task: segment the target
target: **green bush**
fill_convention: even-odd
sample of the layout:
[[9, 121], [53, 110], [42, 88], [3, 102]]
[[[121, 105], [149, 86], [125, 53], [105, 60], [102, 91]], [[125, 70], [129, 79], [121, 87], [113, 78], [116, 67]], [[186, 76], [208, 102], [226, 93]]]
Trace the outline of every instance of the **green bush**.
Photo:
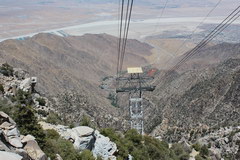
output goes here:
[[36, 101], [38, 101], [40, 106], [45, 106], [46, 104], [46, 102], [44, 98], [39, 97], [39, 98], [36, 99]]
[[52, 112], [51, 111], [47, 117], [46, 121], [47, 123], [56, 124], [54, 125], [58, 124], [62, 124], [62, 122], [61, 117], [56, 113]]
[[[151, 137], [147, 136], [143, 136], [139, 134], [136, 130], [131, 130], [127, 131], [124, 135], [118, 134], [112, 129], [108, 128], [106, 128], [101, 130], [101, 134], [102, 134], [109, 137], [112, 141], [116, 143], [118, 148], [118, 152], [114, 155], [116, 155], [118, 160], [128, 159], [127, 158], [129, 154], [133, 156], [135, 160], [144, 160], [148, 159], [155, 160], [184, 160], [189, 157], [189, 154], [183, 150], [179, 149], [174, 150], [170, 149], [167, 143], [163, 142]], [[176, 156], [175, 152], [177, 152], [177, 150], [181, 150], [181, 155], [179, 152], [179, 156]]]
[[56, 131], [52, 129], [47, 129], [49, 130], [45, 130], [46, 137], [50, 139], [55, 139], [56, 140], [60, 138], [60, 136], [57, 131]]
[[51, 159], [55, 159], [56, 158], [56, 154], [58, 154], [65, 160], [80, 160], [82, 159], [78, 158], [79, 154], [74, 148], [72, 143], [69, 141], [65, 140], [61, 138], [55, 139], [47, 138], [46, 143], [46, 147], [43, 148], [43, 150]]
[[[81, 152], [78, 157], [78, 160], [95, 160], [95, 159], [91, 151], [89, 150], [85, 150]], [[100, 157], [97, 158], [100, 160]]]
[[0, 90], [3, 94], [4, 92], [4, 88], [2, 84], [0, 84]]
[[201, 147], [202, 146], [198, 143], [193, 144], [192, 146], [196, 151], [200, 151]]
[[13, 67], [8, 64], [9, 63], [5, 63], [1, 65], [3, 66], [0, 67], [0, 73], [1, 73], [5, 76], [13, 76], [13, 71], [14, 73]]
[[109, 94], [107, 98], [111, 101], [111, 105], [115, 107], [118, 107], [117, 101], [117, 97], [116, 97], [115, 93], [109, 93]]
[[[79, 152], [75, 150], [72, 143], [71, 142], [60, 137], [60, 136], [57, 131], [50, 129], [52, 130], [47, 130], [45, 131], [46, 137], [46, 143], [44, 148], [43, 146], [43, 150], [51, 159], [55, 159], [56, 158], [56, 154], [58, 154], [65, 160], [82, 160], [82, 155], [78, 153]], [[86, 156], [88, 155], [83, 155]]]
[[31, 105], [33, 104], [32, 95], [28, 92], [22, 91], [24, 90], [19, 89], [18, 91], [17, 89], [17, 93], [15, 99], [16, 100], [18, 104]]
[[205, 145], [203, 145], [200, 150], [200, 155], [203, 157], [207, 157], [209, 155], [209, 151], [207, 146]]
[[43, 110], [37, 110], [37, 112], [38, 114], [44, 116], [42, 117], [47, 117], [48, 113], [47, 111]]
[[45, 134], [42, 128], [38, 123], [37, 118], [35, 115], [33, 108], [30, 106], [25, 106], [19, 105], [15, 107], [17, 109], [15, 113], [14, 112], [14, 117], [13, 117], [17, 124], [21, 134], [25, 135], [30, 134], [34, 136], [39, 144], [40, 147], [44, 147], [45, 142], [45, 138], [46, 138]]
[[0, 98], [0, 111], [2, 111], [9, 115], [11, 117], [13, 117], [13, 113], [15, 112], [15, 107], [9, 104], [7, 99], [4, 99]]
[[195, 158], [195, 160], [206, 160], [203, 158], [199, 155], [198, 154]]
[[80, 122], [80, 126], [87, 126], [91, 127], [92, 125], [90, 118], [85, 115], [84, 114]]

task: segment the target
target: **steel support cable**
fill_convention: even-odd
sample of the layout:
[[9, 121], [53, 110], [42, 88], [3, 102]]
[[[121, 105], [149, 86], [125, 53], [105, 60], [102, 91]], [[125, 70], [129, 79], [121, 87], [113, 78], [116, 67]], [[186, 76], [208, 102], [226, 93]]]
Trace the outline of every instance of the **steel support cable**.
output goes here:
[[[207, 41], [202, 44], [202, 45], [195, 49], [195, 51], [191, 52], [189, 56], [184, 59], [179, 65], [175, 66], [176, 67], [172, 69], [177, 69], [190, 58], [196, 54], [197, 54], [199, 50], [206, 46], [210, 41], [218, 35], [230, 25], [236, 20], [240, 17], [240, 16], [239, 12], [240, 13], [240, 11], [238, 11], [238, 13], [235, 14], [238, 16], [236, 16], [232, 17], [230, 21], [231, 21], [231, 22], [221, 28], [216, 34], [211, 36]], [[239, 15], [238, 15], [237, 14], [239, 14]]]
[[[212, 39], [211, 38], [208, 42], [210, 41], [225, 29], [230, 25], [236, 20], [240, 17], [240, 12], [239, 10], [234, 16], [234, 17], [231, 18], [232, 21], [225, 26], [224, 25], [224, 29], [223, 27], [220, 32], [218, 32], [216, 36], [215, 35]], [[177, 69], [184, 63], [188, 60], [186, 58], [186, 60], [174, 68], [171, 69], [164, 73], [164, 75], [158, 80], [160, 81], [167, 77], [167, 75]], [[199, 49], [196, 51], [191, 55], [189, 56], [191, 57], [195, 55], [199, 50]], [[169, 79], [170, 78], [171, 78], [175, 75], [170, 75]], [[207, 45], [205, 45], [200, 48], [200, 49], [205, 46]], [[156, 82], [155, 80], [154, 84]], [[238, 13], [239, 15], [237, 15]], [[177, 87], [176, 89], [178, 89]]]
[[119, 61], [119, 50], [118, 46], [120, 41], [120, 19], [121, 11], [120, 13], [121, 4], [121, 0], [119, 0], [118, 3], [118, 13], [117, 11], [118, 17], [118, 32], [117, 32], [119, 36], [118, 40], [117, 41], [117, 46], [116, 44], [117, 48], [117, 74], [116, 74], [118, 78]]
[[[205, 17], [197, 26], [191, 34], [190, 37], [191, 40], [193, 35], [196, 31], [197, 31], [198, 27], [202, 25], [205, 21], [211, 14], [218, 6], [220, 4], [222, 0], [219, 0], [215, 6], [211, 9]], [[177, 54], [182, 47], [186, 44], [187, 40], [188, 39], [184, 40], [184, 41], [177, 49], [174, 53], [175, 53], [175, 56]], [[171, 58], [164, 64], [166, 65], [173, 59]], [[153, 64], [152, 62], [152, 65], [157, 63], [158, 62], [154, 62]], [[168, 3], [164, 4], [167, 5], [167, 4]], [[166, 7], [165, 5], [164, 9]], [[165, 1], [167, 2], [168, 0]], [[161, 15], [162, 17], [162, 14]]]
[[[240, 17], [240, 15], [238, 15], [240, 12], [240, 11], [238, 11], [237, 11], [240, 7], [239, 5], [230, 15], [225, 18], [212, 32], [211, 31], [209, 35], [205, 37], [199, 44], [190, 51], [188, 52], [186, 56], [181, 59], [180, 62], [179, 62], [173, 67], [169, 70], [164, 73], [164, 75], [158, 80], [160, 81], [165, 78], [167, 77], [168, 73], [170, 73], [176, 69], [178, 69], [182, 64], [186, 62], [187, 58], [187, 57], [192, 55], [192, 56], [197, 53], [197, 51], [200, 51], [195, 49], [200, 48], [200, 44], [202, 42], [204, 41], [207, 42], [211, 41], [211, 40], [219, 34], [231, 24], [238, 18]], [[208, 41], [204, 40], [210, 37], [208, 36], [213, 34], [212, 33], [216, 32], [216, 28], [218, 32], [219, 31], [221, 32], [219, 32], [213, 37], [212, 38], [212, 39], [208, 39]], [[231, 17], [230, 20], [226, 20], [229, 19], [230, 16]], [[201, 45], [202, 46], [201, 48], [205, 46]], [[172, 76], [174, 75], [170, 76], [170, 79]], [[236, 11], [238, 12], [236, 13], [235, 13]], [[226, 23], [224, 22], [227, 21]], [[224, 25], [222, 24], [225, 23]], [[194, 54], [190, 54], [193, 53], [194, 53]], [[229, 22], [231, 23], [228, 23]], [[222, 25], [224, 26], [221, 26]]]
[[[207, 40], [205, 39], [207, 39], [214, 34], [220, 29], [229, 22], [233, 17], [231, 17], [236, 11], [240, 8], [240, 6], [238, 7], [228, 16], [216, 27], [215, 28], [215, 29], [208, 34], [199, 44], [198, 42], [198, 45], [188, 52], [187, 53], [187, 54], [182, 60], [190, 54], [191, 54], [191, 52], [197, 48]], [[230, 20], [228, 20], [229, 18], [230, 16], [231, 18], [230, 19]], [[224, 21], [228, 21], [227, 23]], [[234, 14], [236, 15], [238, 13]], [[182, 61], [178, 62], [179, 63]]]
[[126, 32], [127, 28], [128, 22], [129, 8], [130, 0], [128, 0], [126, 10], [125, 18], [124, 29], [123, 40], [121, 48], [120, 57], [120, 71], [122, 71], [122, 68], [121, 67], [123, 62], [122, 61], [123, 57], [122, 59], [124, 52], [124, 47], [126, 39], [126, 35], [127, 31]]
[[[240, 12], [240, 10], [238, 11], [237, 11], [240, 7], [240, 6], [238, 7], [236, 8], [238, 9], [236, 9], [226, 18], [211, 32], [195, 47], [187, 53], [187, 55], [182, 58], [172, 69], [175, 69], [175, 67], [185, 62], [187, 60], [184, 60], [189, 58], [187, 57], [193, 55], [191, 54], [196, 54], [196, 52], [200, 49], [205, 46], [214, 38], [226, 28], [236, 20], [240, 15], [238, 15]], [[236, 11], [238, 12], [236, 13], [235, 13]], [[232, 18], [229, 18], [230, 17]], [[226, 21], [228, 22], [225, 22]]]
[[160, 15], [158, 18], [159, 18], [156, 26], [154, 32], [158, 31], [157, 30], [157, 28], [160, 22], [160, 18], [161, 19], [166, 8], [169, 1], [170, 0], [166, 0], [164, 6]]
[[[208, 40], [209, 39], [213, 36], [214, 36], [214, 33], [215, 34], [220, 30], [226, 26], [228, 22], [232, 20], [234, 17], [234, 16], [230, 18], [224, 25], [220, 26], [220, 28], [215, 31], [213, 31], [215, 32], [211, 34], [213, 35], [208, 35], [209, 36], [207, 40], [204, 41], [201, 43], [200, 43], [190, 51], [189, 52], [186, 56], [187, 58], [187, 55], [191, 54], [191, 52], [192, 52], [196, 49], [201, 45], [203, 45], [205, 41], [209, 41]], [[236, 16], [239, 12], [234, 15]], [[179, 64], [181, 62], [180, 60]]]
[[120, 58], [121, 48], [121, 44], [122, 38], [121, 40], [122, 32], [122, 26], [123, 16], [124, 4], [124, 0], [122, 0], [121, 14], [120, 19], [121, 22], [120, 23], [119, 38], [119, 39], [118, 43], [119, 41], [118, 46], [118, 55], [117, 70], [117, 76], [119, 76], [119, 72]]
[[[196, 49], [195, 51], [191, 52], [191, 54], [187, 57], [179, 64], [173, 67], [175, 68], [171, 69], [173, 70], [177, 69], [183, 64], [190, 58], [199, 52], [199, 50], [206, 46], [209, 42], [219, 34], [226, 28], [231, 24], [231, 23], [229, 24], [222, 29], [220, 29], [222, 30], [218, 32], [220, 33], [218, 33], [203, 44], [197, 48]], [[238, 19], [240, 15], [238, 15], [238, 16], [234, 18], [236, 21], [237, 17]], [[235, 20], [231, 21], [233, 22]]]
[[128, 19], [128, 22], [126, 35], [125, 39], [126, 37], [123, 51], [123, 55], [121, 61], [122, 62], [120, 68], [120, 70], [122, 70], [123, 62], [126, 49], [126, 47], [128, 36], [129, 28], [131, 19], [133, 4], [134, 0], [131, 0], [130, 11]]
[[[197, 26], [191, 34], [190, 37], [191, 40], [193, 35], [197, 30], [199, 26], [200, 27], [211, 14], [218, 6], [221, 2], [223, 0], [219, 0], [215, 6], [211, 9], [205, 17]], [[175, 51], [175, 55], [181, 50], [179, 49], [183, 49], [181, 48], [186, 44], [187, 40], [186, 38], [184, 41], [180, 46], [181, 47], [177, 47], [179, 48]]]

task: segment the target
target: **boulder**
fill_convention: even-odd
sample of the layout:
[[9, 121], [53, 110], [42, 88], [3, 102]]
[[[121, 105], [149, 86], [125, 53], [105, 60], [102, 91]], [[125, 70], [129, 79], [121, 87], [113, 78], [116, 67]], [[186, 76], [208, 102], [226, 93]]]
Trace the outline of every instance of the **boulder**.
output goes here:
[[5, 123], [3, 122], [8, 122], [14, 125], [16, 125], [16, 123], [11, 119], [13, 118], [11, 118], [5, 113], [1, 111], [0, 112], [0, 124]]
[[8, 121], [9, 117], [8, 115], [1, 111], [0, 112], [0, 124], [4, 123], [4, 122]]
[[35, 140], [35, 136], [34, 138], [32, 135], [28, 135], [21, 138], [21, 140], [22, 143], [27, 143], [28, 141]]
[[12, 130], [8, 130], [6, 134], [8, 137], [20, 137], [20, 134], [17, 128], [13, 128]]
[[90, 135], [91, 136], [83, 137], [75, 137], [77, 138], [73, 139], [74, 141], [73, 146], [74, 144], [74, 148], [78, 150], [82, 150], [87, 149], [92, 150], [95, 140], [94, 136]]
[[9, 138], [9, 142], [13, 147], [18, 148], [22, 148], [23, 146], [23, 144], [21, 142], [20, 137], [16, 137], [12, 138]]
[[10, 151], [10, 148], [0, 140], [0, 151]]
[[19, 155], [14, 153], [8, 152], [0, 151], [0, 159], [3, 160], [22, 160], [22, 157]]
[[56, 160], [63, 160], [61, 156], [58, 154], [56, 154]]
[[14, 68], [14, 73], [13, 73], [17, 79], [22, 80], [29, 76], [29, 73], [28, 73], [20, 68]]
[[96, 139], [96, 142], [95, 140], [93, 151], [92, 149], [93, 154], [95, 157], [100, 156], [105, 160], [109, 160], [108, 159], [112, 160], [116, 160], [116, 157], [112, 155], [117, 151], [117, 147], [115, 143], [111, 142], [109, 138], [104, 136], [99, 133], [99, 131], [95, 131], [95, 134], [94, 135]]
[[40, 122], [41, 126], [45, 129], [53, 129], [57, 131], [60, 135], [62, 137], [65, 139], [70, 140], [73, 144], [75, 149], [80, 150], [88, 149], [92, 151], [92, 152], [95, 157], [100, 156], [105, 160], [114, 160], [117, 158], [116, 157], [112, 155], [117, 151], [117, 147], [115, 143], [111, 142], [109, 138], [102, 135], [98, 131], [86, 126], [81, 126], [70, 129], [68, 127], [60, 125], [52, 125], [44, 122]]
[[86, 126], [78, 126], [80, 127], [76, 127], [71, 130], [76, 133], [79, 137], [83, 137], [87, 136], [92, 135], [92, 134], [94, 131], [95, 130], [91, 128]]
[[93, 147], [93, 143], [95, 142], [95, 139], [93, 135], [94, 131], [92, 128], [85, 126], [81, 126], [77, 127], [72, 129], [73, 130], [68, 130], [69, 134], [70, 132], [70, 136], [71, 138], [69, 139], [73, 139], [73, 144], [75, 148], [75, 149], [80, 150], [89, 149], [90, 151]]
[[23, 157], [23, 160], [31, 160], [31, 158], [28, 154], [24, 149], [16, 149], [16, 151], [15, 152], [19, 155]]
[[26, 150], [26, 151], [30, 157], [34, 160], [47, 160], [47, 156], [46, 155], [40, 148], [35, 140], [30, 140], [30, 142], [29, 140], [25, 146], [24, 145], [24, 150]]
[[12, 124], [8, 122], [3, 122], [0, 126], [0, 128], [6, 130], [10, 130], [16, 127], [15, 126], [15, 125]]
[[31, 78], [27, 78], [22, 81], [21, 82], [19, 88], [24, 91], [26, 92], [30, 90], [31, 88], [31, 83], [32, 85], [31, 80]]

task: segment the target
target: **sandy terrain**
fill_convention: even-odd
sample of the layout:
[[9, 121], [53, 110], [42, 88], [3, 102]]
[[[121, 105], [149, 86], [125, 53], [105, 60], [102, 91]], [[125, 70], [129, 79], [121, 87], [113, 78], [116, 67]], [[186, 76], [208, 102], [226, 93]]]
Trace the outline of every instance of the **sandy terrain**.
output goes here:
[[[103, 32], [114, 35], [117, 35], [117, 23], [118, 3], [114, 0], [67, 0], [34, 0], [36, 1], [28, 0], [2, 0], [0, 3], [0, 40], [18, 37], [23, 37], [23, 35], [30, 35], [41, 32], [55, 32], [62, 30], [71, 35], [81, 35], [85, 33], [103, 33]], [[159, 20], [164, 5], [163, 1], [151, 0], [140, 0], [135, 2], [132, 17], [133, 21], [130, 30], [130, 37], [141, 39], [149, 35], [152, 35], [160, 33], [167, 29], [174, 30], [190, 30], [194, 28], [212, 8], [219, 0], [171, 0], [167, 5], [161, 20]], [[218, 23], [220, 19], [215, 17], [225, 17], [239, 4], [234, 0], [229, 0], [227, 1], [222, 1], [216, 10], [210, 15], [214, 18], [207, 19], [206, 23]], [[62, 32], [57, 34], [66, 34]]]
[[[161, 34], [164, 32], [169, 31], [167, 32], [176, 31], [182, 31], [184, 32], [189, 31], [189, 32], [193, 31], [204, 18], [205, 17], [183, 17], [179, 18], [166, 18], [156, 19], [136, 20], [132, 21], [131, 24], [129, 32], [129, 38], [131, 38], [143, 40], [145, 37], [155, 35]], [[67, 27], [59, 28], [48, 30], [42, 30], [41, 32], [51, 33], [55, 33], [55, 34], [64, 36], [65, 35], [74, 35], [78, 36], [81, 35], [88, 33], [92, 33], [96, 34], [101, 33], [106, 33], [111, 35], [118, 36], [118, 21], [95, 21], [97, 22], [86, 23], [84, 24], [71, 26]], [[217, 24], [222, 21], [225, 17], [211, 17], [211, 18], [206, 19], [205, 24]], [[29, 34], [10, 37], [5, 37], [0, 39], [0, 41], [2, 41], [6, 39], [14, 39], [24, 37], [32, 36], [40, 32], [35, 32]], [[240, 20], [239, 20], [234, 23], [236, 24], [240, 24]], [[202, 31], [199, 28], [198, 32]]]

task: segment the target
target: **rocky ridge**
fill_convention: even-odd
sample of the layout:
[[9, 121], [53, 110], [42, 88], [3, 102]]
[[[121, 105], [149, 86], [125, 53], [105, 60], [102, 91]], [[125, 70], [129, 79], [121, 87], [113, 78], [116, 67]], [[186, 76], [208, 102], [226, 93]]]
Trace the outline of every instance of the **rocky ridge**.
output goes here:
[[63, 138], [72, 142], [76, 150], [80, 150], [81, 151], [87, 149], [91, 150], [93, 154], [96, 158], [99, 156], [106, 160], [110, 159], [111, 160], [116, 160], [116, 158], [113, 154], [117, 151], [117, 147], [115, 143], [111, 142], [109, 138], [104, 136], [99, 133], [99, 131], [86, 126], [81, 126], [70, 129], [69, 127], [61, 125], [54, 125], [44, 122], [39, 122], [43, 128], [44, 130], [51, 129], [56, 130], [60, 135]]
[[[48, 158], [46, 154], [42, 151], [37, 142], [35, 137], [31, 135], [21, 135], [16, 123], [13, 119], [6, 114], [0, 110], [0, 157], [4, 157], [4, 160], [47, 160]], [[31, 98], [26, 101], [32, 101], [32, 105], [37, 112], [40, 119], [45, 119], [49, 112], [56, 112], [52, 106], [53, 105], [47, 98], [43, 96], [34, 89], [37, 83], [37, 77], [29, 77], [29, 74], [21, 69], [13, 68], [7, 64], [4, 64], [8, 66], [8, 71], [12, 73], [9, 75], [3, 74], [4, 67], [0, 69], [0, 83], [2, 87], [1, 92], [1, 99], [7, 100], [9, 104], [12, 103], [12, 105], [17, 103], [11, 100], [20, 95], [19, 91], [30, 94]], [[109, 159], [115, 160], [117, 158], [113, 155], [117, 151], [117, 147], [115, 143], [111, 142], [109, 138], [102, 135], [96, 130], [89, 127], [83, 126], [76, 127], [71, 129], [66, 126], [49, 124], [45, 122], [41, 122], [43, 129], [53, 129], [57, 131], [60, 135], [60, 136], [69, 141], [72, 142], [76, 150], [81, 151], [88, 149], [92, 151], [93, 155], [97, 158], [99, 156], [106, 160]], [[60, 155], [56, 155], [58, 160], [62, 160]], [[22, 101], [23, 100], [29, 97], [23, 97]], [[26, 104], [23, 103], [22, 105], [26, 107]], [[47, 113], [44, 115], [38, 113], [40, 113]], [[38, 99], [42, 99], [41, 101]]]
[[46, 154], [42, 151], [38, 145], [38, 144], [33, 136], [29, 135], [23, 136], [25, 135], [20, 135], [20, 133], [16, 125], [15, 121], [11, 120], [13, 119], [3, 112], [0, 111], [0, 138], [1, 136], [0, 143], [0, 157], [4, 157], [5, 159], [3, 160], [14, 160], [12, 159], [21, 160], [31, 160], [29, 159], [38, 160], [47, 160], [47, 158]]

